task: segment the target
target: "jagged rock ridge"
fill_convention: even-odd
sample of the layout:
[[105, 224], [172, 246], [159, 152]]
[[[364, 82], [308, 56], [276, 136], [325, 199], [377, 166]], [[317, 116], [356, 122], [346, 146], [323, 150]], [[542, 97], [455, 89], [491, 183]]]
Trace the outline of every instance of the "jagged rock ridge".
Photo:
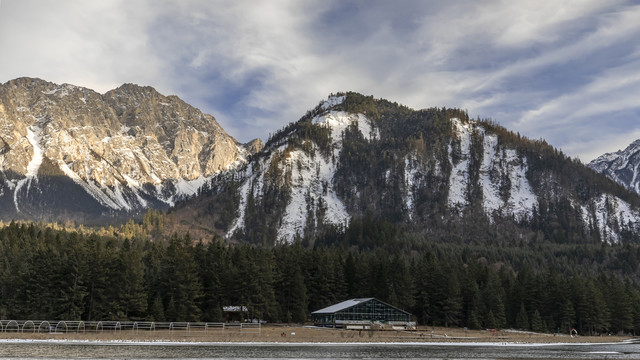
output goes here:
[[223, 130], [213, 117], [202, 113], [175, 96], [164, 96], [152, 88], [126, 84], [102, 95], [92, 90], [67, 84], [59, 85], [38, 79], [20, 78], [0, 85], [0, 201], [1, 206], [0, 219], [19, 218], [45, 220], [77, 219], [81, 221], [96, 220], [101, 216], [135, 212], [151, 207], [168, 207], [182, 197], [194, 194], [207, 179], [220, 172], [245, 162], [249, 155], [261, 148], [259, 139], [247, 145], [240, 144]]
[[612, 153], [605, 154], [591, 161], [588, 166], [594, 170], [607, 176], [630, 190], [640, 194], [640, 140], [636, 140], [625, 149]]

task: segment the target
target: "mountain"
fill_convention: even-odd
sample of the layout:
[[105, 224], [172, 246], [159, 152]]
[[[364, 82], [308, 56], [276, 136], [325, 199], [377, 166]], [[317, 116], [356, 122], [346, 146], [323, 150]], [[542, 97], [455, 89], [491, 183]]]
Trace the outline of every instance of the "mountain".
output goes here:
[[347, 93], [329, 97], [295, 123], [290, 124], [270, 138], [261, 152], [255, 154], [249, 162], [215, 177], [204, 186], [200, 196], [177, 204], [171, 215], [190, 229], [204, 229], [236, 240], [257, 243], [291, 242], [300, 239], [304, 241], [346, 241], [356, 245], [367, 231], [376, 226], [380, 237], [391, 236], [399, 231], [419, 239], [436, 239], [461, 242], [529, 242], [535, 240], [565, 243], [600, 242], [612, 243], [637, 240], [640, 227], [639, 197], [541, 141], [533, 141], [512, 133], [490, 121], [469, 118], [464, 110], [439, 108], [413, 110], [399, 104], [354, 93]]
[[19, 78], [0, 85], [0, 219], [23, 219], [48, 221], [75, 220], [85, 223], [100, 223], [109, 218], [128, 217], [147, 208], [167, 208], [183, 197], [194, 194], [201, 185], [214, 175], [244, 163], [250, 154], [261, 149], [262, 143], [258, 139], [248, 144], [240, 144], [223, 130], [213, 117], [205, 114], [175, 96], [164, 96], [152, 88], [126, 84], [104, 94], [88, 89], [67, 84], [60, 85], [33, 78]]
[[605, 154], [591, 161], [588, 166], [597, 172], [603, 174], [630, 190], [640, 194], [640, 164], [640, 140], [636, 140], [625, 149], [612, 153]]

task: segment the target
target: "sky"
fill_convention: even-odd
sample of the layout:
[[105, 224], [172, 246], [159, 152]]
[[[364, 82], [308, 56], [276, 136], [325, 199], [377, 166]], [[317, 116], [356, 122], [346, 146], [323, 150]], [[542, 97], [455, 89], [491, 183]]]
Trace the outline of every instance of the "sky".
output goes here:
[[507, 128], [533, 139], [543, 139], [566, 154], [587, 162], [604, 153], [620, 150], [640, 137], [640, 1], [609, 0], [461, 1], [449, 0], [412, 1], [344, 0], [272, 0], [268, 1], [160, 0], [0, 0], [0, 84], [24, 76], [87, 87], [102, 93], [126, 83], [152, 86], [165, 95], [175, 95], [215, 117], [228, 133], [243, 143], [257, 137], [263, 138], [299, 118], [333, 92], [354, 91], [407, 105], [412, 108], [451, 107], [466, 109], [471, 117], [489, 118]]

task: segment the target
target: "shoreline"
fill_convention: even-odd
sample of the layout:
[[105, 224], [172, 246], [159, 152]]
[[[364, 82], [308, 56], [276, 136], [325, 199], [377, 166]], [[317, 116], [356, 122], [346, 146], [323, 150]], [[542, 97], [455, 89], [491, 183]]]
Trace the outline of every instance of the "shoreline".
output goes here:
[[351, 345], [365, 345], [450, 346], [549, 346], [563, 344], [583, 345], [600, 344], [618, 344], [640, 340], [631, 336], [582, 336], [572, 337], [567, 334], [553, 334], [526, 332], [511, 330], [490, 331], [486, 330], [470, 330], [455, 328], [423, 327], [413, 331], [399, 331], [391, 330], [381, 331], [332, 329], [289, 325], [267, 325], [256, 331], [246, 332], [230, 331], [211, 331], [207, 333], [199, 330], [176, 330], [172, 331], [162, 330], [153, 331], [143, 330], [138, 331], [128, 330], [93, 332], [42, 333], [0, 332], [0, 343], [59, 343], [155, 345], [187, 345], [198, 346], [257, 345], [264, 346], [275, 345], [328, 346]]
[[628, 343], [635, 343], [635, 340], [625, 340], [618, 342], [550, 342], [546, 343], [536, 342], [213, 342], [191, 341], [171, 341], [163, 340], [159, 341], [129, 340], [85, 340], [49, 339], [45, 340], [25, 339], [0, 339], [0, 344], [12, 345], [43, 344], [77, 345], [116, 346], [118, 345], [129, 346], [189, 346], [193, 347], [204, 346], [235, 347], [233, 346], [257, 346], [268, 347], [272, 346], [289, 347], [320, 347], [324, 346], [339, 347], [371, 347], [375, 346], [424, 347], [522, 347], [538, 347], [573, 346], [578, 347], [600, 345], [622, 345]]

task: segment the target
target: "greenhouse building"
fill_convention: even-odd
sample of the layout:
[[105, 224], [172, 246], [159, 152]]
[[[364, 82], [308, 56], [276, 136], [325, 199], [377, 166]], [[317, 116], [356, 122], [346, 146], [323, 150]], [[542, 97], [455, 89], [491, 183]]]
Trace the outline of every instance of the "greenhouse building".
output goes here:
[[341, 302], [323, 309], [312, 312], [314, 326], [354, 329], [381, 329], [386, 328], [401, 329], [410, 329], [415, 328], [415, 324], [410, 313], [387, 304], [374, 298], [358, 298]]

